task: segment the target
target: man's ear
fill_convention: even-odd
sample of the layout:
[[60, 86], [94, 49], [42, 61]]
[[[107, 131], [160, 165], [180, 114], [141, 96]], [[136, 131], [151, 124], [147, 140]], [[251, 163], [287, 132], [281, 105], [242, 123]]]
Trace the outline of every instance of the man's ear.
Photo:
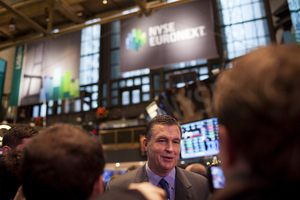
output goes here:
[[2, 148], [2, 152], [3, 156], [6, 156], [11, 150], [11, 148], [6, 145]]
[[234, 164], [237, 158], [237, 153], [235, 150], [235, 148], [230, 138], [230, 136], [228, 130], [224, 125], [220, 124], [219, 127], [219, 147], [220, 151], [219, 155], [221, 162], [221, 163], [223, 170], [230, 169]]
[[147, 147], [148, 143], [146, 138], [144, 138], [143, 143], [144, 148], [147, 153]]
[[91, 198], [95, 197], [103, 193], [104, 191], [103, 175], [102, 173], [97, 180], [95, 182], [93, 186], [93, 190], [92, 193]]

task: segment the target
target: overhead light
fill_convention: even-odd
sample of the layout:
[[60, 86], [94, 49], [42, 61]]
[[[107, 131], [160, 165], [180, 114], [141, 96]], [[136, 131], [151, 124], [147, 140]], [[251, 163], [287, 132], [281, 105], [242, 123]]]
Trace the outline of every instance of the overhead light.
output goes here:
[[13, 21], [13, 18], [11, 18], [9, 26], [9, 31], [11, 31], [12, 32], [16, 30], [16, 26]]
[[107, 0], [103, 0], [103, 4], [107, 4]]
[[5, 129], [9, 130], [11, 127], [8, 125], [0, 125], [0, 129]]

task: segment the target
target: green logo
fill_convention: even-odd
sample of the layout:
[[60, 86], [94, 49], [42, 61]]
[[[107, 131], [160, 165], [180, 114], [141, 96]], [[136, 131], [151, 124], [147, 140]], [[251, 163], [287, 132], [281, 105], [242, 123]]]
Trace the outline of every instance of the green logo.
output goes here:
[[126, 49], [130, 49], [135, 51], [139, 51], [138, 50], [142, 45], [146, 43], [146, 33], [141, 30], [142, 29], [137, 29], [133, 28], [130, 33], [127, 34], [126, 41]]

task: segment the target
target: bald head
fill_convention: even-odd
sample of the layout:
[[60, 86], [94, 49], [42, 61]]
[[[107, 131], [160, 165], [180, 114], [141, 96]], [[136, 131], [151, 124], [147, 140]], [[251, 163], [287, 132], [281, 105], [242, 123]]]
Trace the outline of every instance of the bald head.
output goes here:
[[193, 163], [195, 164], [191, 164], [186, 167], [185, 170], [190, 171], [204, 176], [208, 176], [207, 175], [206, 169], [204, 165], [197, 163]]

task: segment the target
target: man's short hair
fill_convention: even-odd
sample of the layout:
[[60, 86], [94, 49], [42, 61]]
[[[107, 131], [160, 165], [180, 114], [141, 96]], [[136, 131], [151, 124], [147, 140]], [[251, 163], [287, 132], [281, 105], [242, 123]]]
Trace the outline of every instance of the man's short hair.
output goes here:
[[44, 131], [29, 142], [25, 149], [23, 167], [22, 165], [23, 173], [23, 189], [26, 199], [36, 200], [41, 199], [62, 199], [85, 200], [91, 196], [94, 184], [103, 172], [105, 161], [101, 142], [99, 138], [77, 127], [66, 124], [56, 124]]
[[2, 146], [7, 146], [11, 148], [12, 150], [16, 148], [18, 145], [22, 144], [22, 140], [25, 138], [30, 138], [35, 135], [39, 132], [35, 129], [29, 126], [25, 125], [14, 125], [13, 127], [5, 132], [3, 137]]
[[0, 189], [1, 199], [4, 200], [14, 199], [18, 189], [21, 185], [21, 179], [22, 175], [21, 170], [21, 162], [24, 154], [23, 149], [15, 149], [10, 151], [10, 152], [7, 156], [3, 157], [1, 162], [0, 163]]
[[178, 128], [180, 132], [180, 135], [182, 135], [182, 132], [181, 127], [178, 121], [174, 118], [168, 115], [158, 115], [158, 116], [154, 118], [147, 124], [145, 136], [148, 141], [151, 139], [152, 131], [153, 127], [157, 124], [164, 125], [173, 126], [171, 125], [176, 125]]
[[254, 175], [273, 181], [291, 181], [300, 177], [300, 172], [299, 168], [300, 160], [300, 83], [300, 46], [271, 46], [257, 50], [246, 55], [234, 62], [232, 69], [225, 71], [220, 74], [216, 83], [213, 104], [214, 111], [218, 119], [219, 123], [224, 125], [227, 129], [229, 134], [229, 138], [238, 155], [242, 156], [249, 165]]

